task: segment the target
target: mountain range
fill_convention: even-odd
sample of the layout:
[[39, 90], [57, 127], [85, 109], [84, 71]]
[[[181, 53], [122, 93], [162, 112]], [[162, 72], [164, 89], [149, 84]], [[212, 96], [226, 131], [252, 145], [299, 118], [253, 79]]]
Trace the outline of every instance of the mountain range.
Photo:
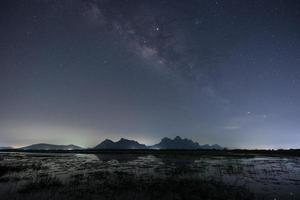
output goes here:
[[58, 145], [42, 143], [38, 143], [40, 144], [35, 144], [20, 148], [20, 149], [25, 150], [79, 150], [83, 148], [75, 145], [69, 144], [71, 145]]
[[102, 142], [94, 147], [94, 149], [213, 149], [220, 150], [224, 148], [217, 144], [211, 145], [207, 144], [203, 145], [199, 145], [199, 143], [186, 138], [181, 138], [180, 136], [176, 136], [173, 140], [167, 137], [165, 137], [157, 144], [150, 146], [146, 146], [145, 144], [141, 144], [138, 142], [134, 140], [130, 140], [122, 138], [118, 141], [117, 142], [113, 142], [112, 140], [107, 139]]
[[171, 139], [166, 137], [162, 139], [159, 143], [152, 146], [150, 147], [153, 149], [197, 149], [201, 146], [198, 143], [186, 138], [182, 139], [181, 137], [177, 136], [173, 139]]
[[[123, 138], [122, 138], [118, 141], [115, 142], [111, 140], [107, 139], [103, 141], [94, 147], [89, 149], [214, 149], [219, 150], [224, 148], [217, 144], [211, 145], [207, 144], [203, 145], [200, 145], [199, 143], [189, 139], [177, 136], [173, 139], [171, 139], [167, 137], [165, 137], [157, 144], [151, 146], [147, 146], [136, 141]], [[75, 145], [69, 144], [71, 145], [58, 145], [41, 143], [39, 144], [35, 144], [28, 146], [20, 148], [22, 150], [76, 150], [85, 149], [83, 148]]]

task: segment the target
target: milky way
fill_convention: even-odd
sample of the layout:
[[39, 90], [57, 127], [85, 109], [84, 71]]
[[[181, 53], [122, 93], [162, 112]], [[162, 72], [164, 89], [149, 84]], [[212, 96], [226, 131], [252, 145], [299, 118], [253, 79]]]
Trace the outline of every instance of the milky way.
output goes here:
[[112, 1], [108, 0], [68, 0], [64, 1], [52, 0], [43, 1], [37, 0], [5, 0], [0, 3], [0, 146], [12, 145], [17, 146], [39, 142], [60, 143], [74, 143], [85, 146], [92, 146], [105, 138], [118, 139], [122, 137], [135, 139], [148, 144], [155, 143], [163, 136], [180, 136], [190, 138], [201, 143], [218, 143], [224, 146], [250, 148], [299, 148], [300, 134], [300, 47], [300, 5], [298, 1], [267, 1], [261, 0], [247, 1], [229, 0], [225, 1], [195, 0], [188, 1], [170, 0], [153, 1], [133, 0]]

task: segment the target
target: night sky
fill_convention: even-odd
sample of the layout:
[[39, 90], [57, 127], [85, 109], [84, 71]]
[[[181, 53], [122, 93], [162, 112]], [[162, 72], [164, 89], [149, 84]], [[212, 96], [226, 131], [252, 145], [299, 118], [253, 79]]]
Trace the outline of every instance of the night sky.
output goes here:
[[156, 144], [163, 137], [173, 137], [177, 135], [195, 140], [201, 144], [216, 143], [227, 147], [250, 148], [300, 148], [300, 1], [296, 0], [187, 0], [63, 0], [0, 0], [0, 146], [19, 146], [42, 142], [61, 144], [75, 144], [87, 147], [92, 146], [107, 138], [117, 140], [122, 137], [136, 140], [146, 144]]

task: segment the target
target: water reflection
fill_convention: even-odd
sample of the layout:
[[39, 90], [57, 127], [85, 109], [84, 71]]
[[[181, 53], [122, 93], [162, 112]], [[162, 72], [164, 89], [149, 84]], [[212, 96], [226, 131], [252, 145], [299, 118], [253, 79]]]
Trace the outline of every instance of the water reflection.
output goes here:
[[126, 163], [140, 159], [139, 158], [139, 156], [134, 154], [95, 154], [95, 155], [99, 160], [104, 162], [113, 161], [118, 161], [120, 163]]
[[295, 197], [296, 195], [300, 196], [300, 162], [299, 158], [260, 157], [250, 158], [209, 157], [178, 156], [174, 155], [138, 155], [98, 154], [97, 157], [100, 161], [108, 162], [108, 165], [110, 165], [109, 161], [118, 161], [119, 164], [114, 166], [113, 170], [134, 173], [137, 175], [141, 175], [146, 176], [150, 174], [155, 176], [164, 177], [172, 176], [191, 177], [220, 180], [231, 185], [240, 185], [247, 186], [259, 196], [285, 198], [291, 194]]
[[117, 161], [120, 163], [139, 162], [149, 163], [150, 162], [161, 162], [166, 165], [174, 165], [178, 166], [185, 165], [185, 166], [194, 164], [197, 158], [193, 157], [175, 156], [155, 155], [149, 155], [129, 154], [94, 154], [98, 159], [99, 160], [104, 162], [113, 161]]
[[165, 155], [113, 154], [58, 154], [28, 154], [20, 153], [18, 154], [2, 154], [0, 165], [14, 167], [0, 177], [0, 188], [7, 187], [16, 180], [22, 180], [29, 179], [34, 175], [43, 176], [43, 174], [50, 174], [66, 180], [71, 176], [77, 175], [90, 176], [100, 171], [121, 172], [132, 174], [136, 176], [148, 177], [152, 176], [161, 177], [177, 176], [180, 178], [189, 177], [205, 179], [212, 179], [224, 181], [226, 184], [247, 186], [257, 194], [263, 195], [280, 197], [285, 200], [288, 195], [293, 194], [293, 197], [300, 197], [300, 158], [294, 157], [287, 158], [273, 157], [236, 158], [224, 157]]

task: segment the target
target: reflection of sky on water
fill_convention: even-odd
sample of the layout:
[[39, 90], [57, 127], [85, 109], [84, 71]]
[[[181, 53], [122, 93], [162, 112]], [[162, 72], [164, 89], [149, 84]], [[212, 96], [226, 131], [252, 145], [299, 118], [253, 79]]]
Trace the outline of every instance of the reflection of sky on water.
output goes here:
[[130, 154], [95, 154], [98, 159], [105, 162], [106, 161], [116, 160], [117, 161], [120, 163], [124, 163], [136, 160], [140, 157], [138, 155]]
[[153, 173], [153, 175], [162, 176], [172, 175], [176, 174], [182, 176], [189, 176], [201, 178], [217, 179], [233, 185], [241, 185], [246, 186], [256, 193], [267, 198], [285, 198], [292, 199], [300, 196], [300, 158], [294, 158], [266, 157], [242, 158], [214, 157], [201, 157], [179, 156], [154, 155], [149, 156], [137, 155], [99, 154], [95, 156], [102, 162], [118, 164], [120, 166], [115, 170], [123, 170], [127, 172], [131, 172], [142, 175], [149, 173]]
[[[191, 156], [157, 155], [119, 154], [73, 154], [59, 155], [53, 154], [49, 155], [29, 154], [18, 154], [1, 155], [2, 159], [1, 164], [14, 165], [22, 163], [26, 164], [35, 163], [42, 163], [45, 168], [37, 173], [51, 174], [67, 181], [69, 177], [80, 174], [88, 176], [98, 171], [125, 172], [146, 178], [150, 176], [159, 177], [178, 176], [178, 178], [196, 178], [220, 180], [232, 185], [240, 185], [248, 187], [257, 194], [264, 196], [268, 199], [280, 198], [283, 199], [291, 199], [300, 197], [300, 158], [290, 157], [292, 158], [267, 157], [242, 158]], [[28, 177], [32, 176], [33, 171], [26, 171], [18, 174], [11, 174], [8, 176], [15, 176]], [[0, 183], [0, 188], [5, 186]]]

